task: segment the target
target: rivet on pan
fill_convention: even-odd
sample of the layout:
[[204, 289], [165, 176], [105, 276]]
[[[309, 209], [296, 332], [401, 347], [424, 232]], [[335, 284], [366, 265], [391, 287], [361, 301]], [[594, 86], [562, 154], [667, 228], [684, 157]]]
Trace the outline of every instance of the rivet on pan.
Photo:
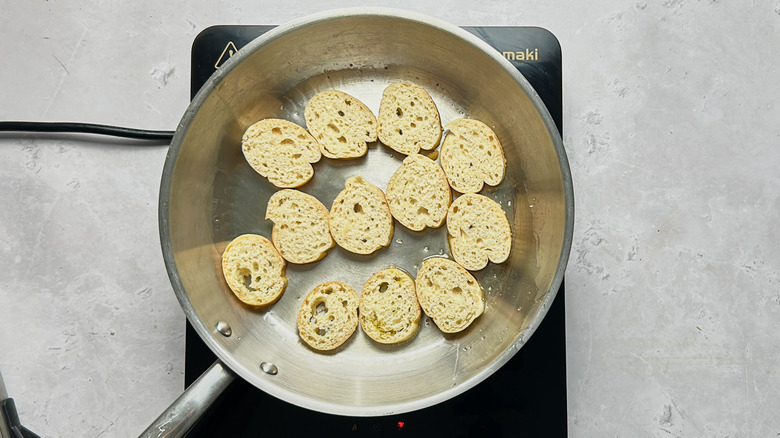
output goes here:
[[232, 335], [232, 330], [230, 326], [225, 322], [223, 321], [219, 321], [216, 325], [216, 330], [221, 334], [226, 337], [228, 337]]
[[260, 369], [264, 372], [270, 375], [274, 375], [278, 374], [278, 369], [274, 364], [266, 362], [262, 362], [260, 365]]

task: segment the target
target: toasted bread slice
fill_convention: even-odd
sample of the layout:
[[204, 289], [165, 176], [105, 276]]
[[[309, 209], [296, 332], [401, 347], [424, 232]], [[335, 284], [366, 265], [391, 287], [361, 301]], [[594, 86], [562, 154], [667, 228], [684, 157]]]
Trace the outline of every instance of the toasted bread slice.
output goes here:
[[274, 245], [285, 260], [291, 263], [302, 264], [321, 260], [335, 244], [330, 232], [328, 222], [328, 209], [315, 197], [294, 189], [285, 189], [275, 192], [268, 201], [265, 219], [273, 220], [272, 240]]
[[417, 298], [414, 281], [410, 275], [397, 268], [388, 268], [380, 271], [371, 276], [362, 289], [359, 307], [359, 319], [363, 331], [374, 340], [383, 344], [393, 344], [405, 341], [413, 337], [418, 332], [421, 310]]
[[318, 141], [322, 154], [329, 158], [339, 159], [354, 158], [365, 155], [367, 151], [367, 143], [377, 141], [377, 122], [375, 116], [367, 106], [353, 96], [338, 90], [328, 90], [316, 94], [307, 104], [304, 112], [307, 128], [314, 138]]
[[323, 351], [332, 350], [343, 344], [355, 331], [358, 325], [358, 312], [359, 298], [357, 292], [347, 284], [335, 281], [331, 281], [316, 286], [304, 299], [300, 308], [297, 320], [298, 331], [301, 339], [314, 349]]
[[465, 329], [478, 317], [484, 312], [485, 305], [483, 292], [477, 280], [464, 268], [452, 260], [442, 257], [434, 257], [424, 260], [415, 281], [418, 300], [424, 312], [431, 318], [440, 330], [446, 333], [456, 333]]
[[488, 197], [478, 194], [464, 194], [455, 200], [450, 207], [447, 217], [448, 238], [453, 259], [469, 270], [474, 271], [483, 269], [489, 261], [496, 263], [502, 263], [507, 260], [511, 250], [512, 235], [510, 225], [505, 213], [499, 204]]
[[420, 154], [414, 154], [405, 158], [402, 164], [391, 177], [387, 185], [386, 196], [392, 215], [404, 226], [418, 232], [426, 227], [438, 228], [444, 223], [451, 200], [451, 191], [445, 175], [441, 167], [432, 160]]
[[394, 230], [393, 219], [384, 194], [380, 189], [359, 176], [353, 176], [346, 180], [344, 189], [337, 196], [333, 202], [329, 216], [330, 231], [337, 244], [348, 251], [359, 254], [370, 254], [379, 249], [390, 244]]
[[265, 177], [278, 188], [292, 188], [301, 186], [310, 180], [315, 172], [311, 164], [320, 161], [321, 153], [317, 141], [302, 127], [286, 120], [280, 119], [264, 119], [250, 126], [242, 136], [242, 151], [247, 161], [256, 172]]
[[482, 190], [484, 183], [494, 187], [504, 179], [506, 163], [503, 150], [497, 136], [492, 129], [480, 121], [472, 119], [457, 119], [446, 125], [449, 132], [445, 137], [441, 148], [440, 161], [451, 187], [459, 193], [476, 193]]
[[223, 274], [229, 287], [242, 302], [254, 306], [261, 306], [273, 303], [283, 294], [287, 284], [285, 273], [286, 264], [284, 260], [270, 241], [263, 236], [252, 234], [246, 234], [237, 237], [227, 246], [222, 256], [222, 266]]
[[426, 90], [418, 85], [405, 82], [398, 82], [390, 84], [384, 91], [380, 104], [378, 120], [379, 125], [378, 136], [381, 142], [396, 151], [406, 155], [416, 154], [421, 150], [431, 150], [438, 146], [441, 139], [442, 130], [439, 112], [433, 100]]

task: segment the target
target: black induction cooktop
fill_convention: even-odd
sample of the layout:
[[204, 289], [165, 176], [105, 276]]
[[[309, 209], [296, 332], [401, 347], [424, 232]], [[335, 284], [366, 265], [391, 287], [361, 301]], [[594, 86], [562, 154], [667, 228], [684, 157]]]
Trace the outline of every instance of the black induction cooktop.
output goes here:
[[[222, 396], [189, 433], [189, 437], [321, 436], [371, 436], [524, 437], [558, 437], [567, 435], [566, 359], [565, 350], [565, 289], [563, 283], [546, 316], [531, 338], [514, 357], [487, 379], [468, 391], [440, 404], [413, 412], [383, 417], [350, 417], [324, 414], [295, 406], [267, 394], [239, 378]], [[558, 129], [562, 133], [562, 62], [560, 45], [554, 35], [541, 27], [463, 27], [483, 39], [504, 55], [528, 80], [547, 107]], [[210, 27], [198, 35], [192, 46], [191, 96], [195, 94], [216, 69], [244, 45], [274, 26], [229, 26]], [[191, 325], [186, 323], [185, 386], [189, 385], [217, 359], [201, 340]]]

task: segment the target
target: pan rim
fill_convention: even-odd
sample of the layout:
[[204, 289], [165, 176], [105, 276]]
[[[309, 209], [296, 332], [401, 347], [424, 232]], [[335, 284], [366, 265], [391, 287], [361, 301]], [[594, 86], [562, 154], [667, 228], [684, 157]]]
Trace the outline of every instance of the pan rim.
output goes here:
[[[543, 320], [563, 281], [572, 243], [574, 223], [574, 198], [571, 174], [562, 139], [552, 118], [538, 94], [512, 64], [481, 39], [453, 24], [419, 13], [389, 8], [358, 7], [338, 9], [306, 16], [275, 27], [242, 48], [212, 75], [192, 100], [179, 123], [164, 164], [160, 189], [158, 219], [163, 258], [174, 291], [185, 315], [201, 338], [225, 365], [244, 379], [275, 397], [306, 408], [331, 414], [362, 417], [390, 415], [417, 410], [440, 403], [468, 390], [484, 380], [511, 359], [531, 337]], [[361, 16], [387, 17], [418, 23], [455, 36], [488, 54], [494, 61], [502, 66], [528, 95], [548, 130], [559, 161], [565, 198], [565, 227], [559, 261], [550, 288], [547, 292], [539, 310], [515, 343], [488, 366], [472, 377], [452, 388], [421, 399], [399, 403], [376, 406], [357, 406], [330, 403], [300, 396], [272, 383], [265, 384], [263, 379], [258, 379], [258, 373], [245, 367], [222, 348], [212, 336], [213, 332], [196, 314], [183, 285], [176, 266], [172, 245], [168, 209], [174, 167], [185, 136], [194, 118], [204, 101], [223, 79], [244, 59], [259, 47], [305, 26], [328, 20]]]

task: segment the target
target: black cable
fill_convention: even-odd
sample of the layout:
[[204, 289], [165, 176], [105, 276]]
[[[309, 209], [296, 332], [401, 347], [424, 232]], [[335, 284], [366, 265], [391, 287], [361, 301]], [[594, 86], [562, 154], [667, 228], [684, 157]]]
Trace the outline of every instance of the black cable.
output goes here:
[[0, 131], [23, 132], [37, 132], [62, 133], [67, 132], [96, 134], [144, 140], [164, 140], [171, 141], [175, 131], [157, 131], [87, 123], [57, 122], [36, 122], [14, 121], [0, 121]]

